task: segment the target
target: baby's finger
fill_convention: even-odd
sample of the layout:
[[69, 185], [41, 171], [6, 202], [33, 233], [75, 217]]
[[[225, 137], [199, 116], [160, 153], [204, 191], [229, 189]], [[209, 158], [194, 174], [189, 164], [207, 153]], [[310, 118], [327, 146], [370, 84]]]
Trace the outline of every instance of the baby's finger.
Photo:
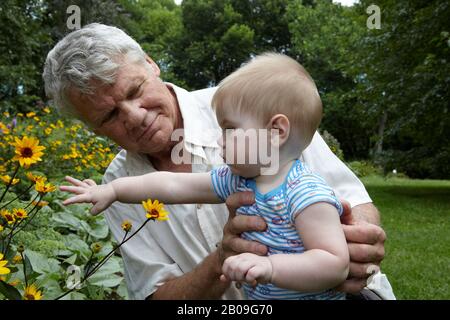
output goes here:
[[220, 281], [224, 282], [228, 282], [231, 280], [229, 279], [228, 279], [226, 275], [222, 274], [220, 277]]
[[91, 179], [86, 179], [82, 181], [90, 186], [95, 186], [97, 185], [95, 181]]
[[90, 203], [91, 201], [91, 199], [89, 195], [85, 194], [80, 194], [82, 195], [78, 195], [65, 200], [63, 202], [64, 205], [68, 205], [76, 203]]
[[246, 275], [246, 282], [250, 283], [252, 286], [256, 286], [257, 283], [266, 283], [266, 281], [264, 279], [264, 275], [265, 271], [263, 267], [258, 265], [256, 265], [251, 268], [248, 271]]
[[102, 201], [97, 201], [94, 206], [90, 209], [90, 213], [95, 216], [102, 212], [106, 209], [108, 208], [108, 204]]
[[87, 184], [77, 179], [70, 176], [66, 176], [65, 179], [67, 181], [73, 185], [76, 186], [86, 186]]
[[60, 186], [60, 190], [63, 191], [72, 193], [77, 194], [84, 194], [86, 192], [86, 188], [82, 187], [72, 186]]

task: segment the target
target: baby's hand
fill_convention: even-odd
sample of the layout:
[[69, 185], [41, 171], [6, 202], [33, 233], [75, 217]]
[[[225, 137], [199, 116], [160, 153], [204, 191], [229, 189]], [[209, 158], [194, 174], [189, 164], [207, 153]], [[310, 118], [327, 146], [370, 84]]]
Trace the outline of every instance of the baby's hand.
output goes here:
[[254, 286], [258, 283], [267, 283], [271, 281], [272, 275], [272, 264], [270, 260], [267, 256], [260, 256], [250, 253], [243, 253], [238, 255], [228, 257], [224, 262], [222, 269], [223, 273], [220, 278], [222, 281], [226, 281], [230, 280], [235, 281], [244, 281]]
[[74, 186], [60, 186], [60, 190], [63, 191], [70, 192], [77, 195], [71, 197], [67, 199], [63, 202], [64, 205], [68, 205], [76, 203], [92, 203], [93, 205], [90, 211], [95, 216], [110, 206], [116, 199], [116, 195], [114, 190], [111, 184], [97, 185], [93, 180], [87, 179], [82, 181], [66, 175], [65, 180], [72, 184]]

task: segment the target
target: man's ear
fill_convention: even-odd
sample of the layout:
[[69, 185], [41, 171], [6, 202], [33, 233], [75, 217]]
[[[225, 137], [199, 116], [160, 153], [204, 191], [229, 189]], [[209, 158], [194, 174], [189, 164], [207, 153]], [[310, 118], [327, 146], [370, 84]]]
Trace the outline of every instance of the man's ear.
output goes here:
[[158, 65], [147, 55], [146, 56], [145, 60], [149, 63], [155, 75], [158, 77], [160, 76], [160, 70]]
[[[283, 114], [275, 114], [270, 120], [268, 124], [268, 129], [271, 130], [277, 130], [278, 134], [279, 143], [278, 141], [279, 146], [283, 145], [288, 139], [289, 138], [290, 130], [290, 123], [288, 117]], [[274, 138], [272, 135], [271, 137], [272, 141]], [[272, 143], [274, 142], [273, 140]]]

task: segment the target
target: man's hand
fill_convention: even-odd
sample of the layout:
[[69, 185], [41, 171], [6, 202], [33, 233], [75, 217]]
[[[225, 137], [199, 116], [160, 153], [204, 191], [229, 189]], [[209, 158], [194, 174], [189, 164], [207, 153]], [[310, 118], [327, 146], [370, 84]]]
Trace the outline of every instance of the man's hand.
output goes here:
[[92, 203], [93, 205], [90, 211], [95, 216], [110, 206], [117, 198], [114, 189], [111, 184], [102, 185], [98, 185], [91, 179], [87, 179], [82, 181], [66, 175], [65, 180], [72, 184], [74, 186], [60, 186], [60, 190], [63, 191], [72, 193], [77, 195], [71, 197], [67, 199], [63, 202], [64, 205], [68, 205], [76, 203]]
[[352, 213], [352, 209], [347, 201], [341, 200], [344, 210], [341, 220], [345, 236], [348, 244], [350, 257], [350, 266], [349, 275], [346, 281], [335, 289], [341, 291], [351, 293], [356, 293], [362, 290], [367, 284], [367, 278], [371, 276], [375, 271], [379, 270], [379, 266], [384, 257], [384, 243], [386, 239], [386, 235], [382, 228], [374, 224], [365, 221], [361, 219], [355, 219], [355, 211], [362, 209], [357, 207], [369, 205], [375, 210], [377, 209], [371, 204], [366, 204], [354, 207]]
[[264, 231], [267, 226], [263, 219], [261, 217], [241, 215], [236, 216], [236, 209], [242, 206], [251, 205], [255, 202], [253, 192], [241, 192], [232, 194], [226, 201], [229, 212], [229, 217], [228, 221], [224, 227], [223, 234], [223, 239], [218, 249], [221, 267], [225, 259], [231, 256], [247, 252], [259, 255], [265, 255], [267, 252], [267, 247], [255, 241], [248, 241], [240, 238], [240, 234], [247, 231]]
[[255, 286], [259, 283], [267, 283], [271, 281], [273, 268], [270, 260], [268, 257], [264, 257], [250, 253], [244, 253], [237, 255], [228, 257], [224, 262], [222, 270], [223, 273], [220, 278], [223, 282], [230, 281], [243, 281]]

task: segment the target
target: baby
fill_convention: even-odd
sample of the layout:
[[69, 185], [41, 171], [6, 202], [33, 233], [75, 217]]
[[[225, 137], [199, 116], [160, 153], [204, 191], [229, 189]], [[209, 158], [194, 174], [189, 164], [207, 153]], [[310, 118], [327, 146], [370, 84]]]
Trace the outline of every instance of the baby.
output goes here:
[[[169, 204], [206, 203], [223, 203], [232, 193], [251, 190], [255, 195], [255, 204], [238, 208], [237, 214], [258, 215], [264, 218], [268, 226], [265, 232], [246, 232], [241, 235], [246, 239], [258, 241], [269, 248], [267, 256], [244, 253], [227, 258], [223, 265], [221, 279], [244, 282], [244, 291], [249, 299], [344, 299], [344, 294], [331, 290], [347, 278], [349, 263], [348, 248], [339, 218], [343, 208], [331, 189], [322, 178], [308, 169], [299, 159], [301, 153], [310, 143], [319, 125], [322, 114], [322, 104], [314, 82], [306, 70], [294, 60], [282, 54], [267, 53], [256, 57], [223, 80], [220, 84], [212, 100], [218, 121], [224, 132], [223, 151], [227, 165], [220, 166], [208, 173], [176, 173], [159, 171], [141, 176], [119, 178], [105, 185], [86, 184], [70, 177], [66, 178], [74, 186], [61, 186], [61, 190], [77, 194], [65, 201], [65, 205], [76, 203], [93, 203], [92, 214], [98, 214], [114, 202], [137, 203], [150, 198]], [[262, 163], [261, 149], [271, 149], [279, 157], [267, 167], [267, 163]], [[244, 155], [245, 160], [253, 156], [254, 161], [240, 161], [239, 155]]]

